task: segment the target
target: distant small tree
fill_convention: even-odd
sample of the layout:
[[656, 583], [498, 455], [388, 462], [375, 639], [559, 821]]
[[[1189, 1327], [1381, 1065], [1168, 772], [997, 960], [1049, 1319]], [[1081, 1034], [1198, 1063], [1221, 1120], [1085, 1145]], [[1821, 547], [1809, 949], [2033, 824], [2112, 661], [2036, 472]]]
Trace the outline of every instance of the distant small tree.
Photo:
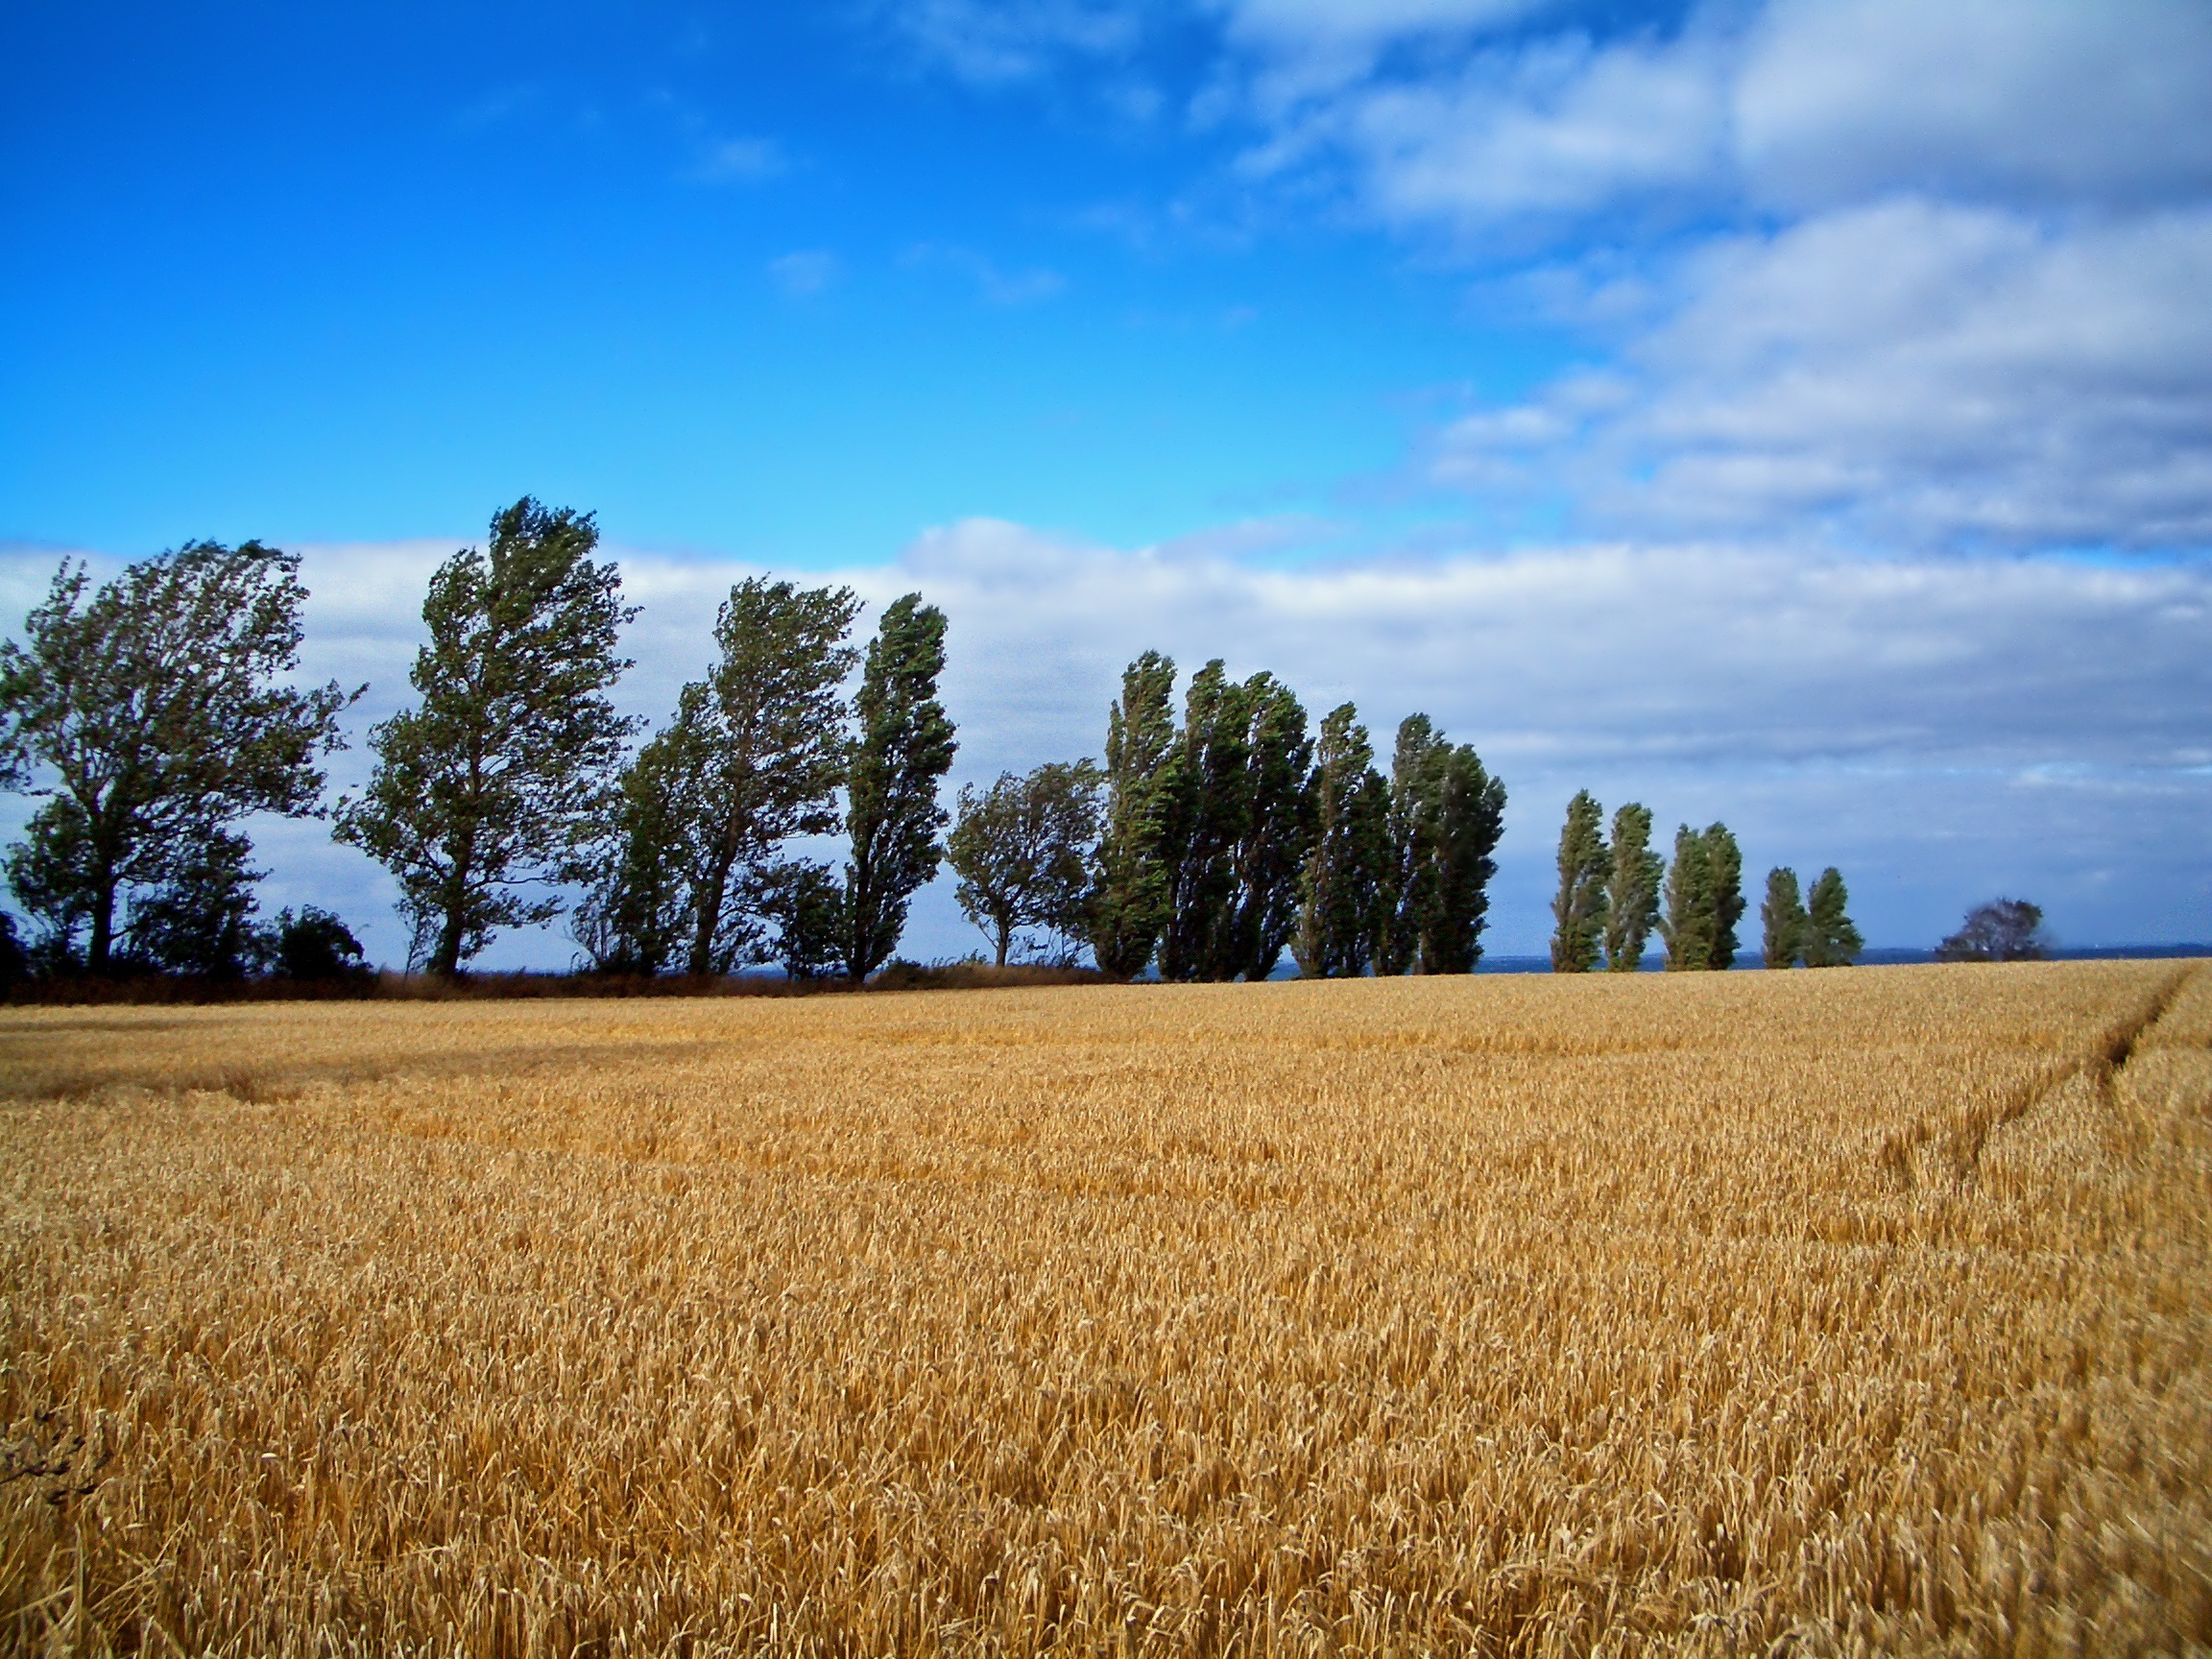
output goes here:
[[140, 890], [133, 897], [124, 936], [128, 956], [148, 968], [212, 978], [234, 978], [262, 967], [271, 943], [267, 935], [252, 923], [257, 906], [252, 888], [265, 873], [247, 867], [252, 849], [244, 836], [211, 829], [175, 850], [157, 884]]
[[1795, 871], [1778, 866], [1768, 872], [1765, 901], [1762, 905], [1763, 939], [1762, 961], [1767, 969], [1789, 969], [1804, 959], [1807, 948], [1807, 915]]
[[752, 909], [768, 920], [773, 928], [773, 957], [794, 979], [810, 980], [831, 975], [844, 968], [850, 924], [846, 908], [846, 889], [829, 865], [804, 860], [790, 860], [768, 865], [750, 874], [748, 902]]
[[1636, 972], [1640, 966], [1645, 948], [1657, 921], [1665, 859], [1649, 848], [1652, 813], [1640, 804], [1630, 803], [1617, 810], [1612, 825], [1610, 867], [1606, 889], [1605, 932], [1606, 966], [1609, 972]]
[[934, 877], [945, 852], [937, 836], [950, 817], [938, 804], [938, 783], [951, 764], [956, 748], [954, 727], [935, 692], [945, 665], [946, 615], [910, 592], [887, 606], [867, 650], [854, 710], [860, 731], [851, 747], [846, 779], [851, 854], [845, 870], [845, 966], [849, 977], [861, 982], [893, 954], [904, 927], [912, 894]]
[[1977, 907], [1968, 914], [1960, 929], [1937, 945], [1936, 959], [1951, 962], [1983, 962], [2042, 959], [2050, 954], [2051, 943], [2042, 926], [2043, 912], [2037, 905], [2022, 900], [1999, 899]]
[[1556, 926], [1551, 947], [1551, 967], [1555, 973], [1588, 973], [1598, 965], [1606, 917], [1606, 884], [1612, 861], [1604, 839], [1602, 807], [1587, 790], [1578, 791], [1568, 805], [1557, 854], [1559, 884], [1552, 907]]
[[1851, 966], [1864, 947], [1863, 937], [1847, 914], [1848, 892], [1838, 869], [1828, 866], [1813, 885], [1809, 899], [1805, 937], [1804, 956], [1809, 968]]
[[590, 558], [599, 535], [591, 515], [546, 508], [527, 496], [493, 517], [488, 549], [459, 550], [434, 572], [422, 612], [431, 640], [420, 650], [409, 679], [421, 700], [374, 728], [369, 741], [378, 759], [363, 797], [341, 804], [337, 833], [386, 865], [399, 880], [402, 909], [431, 974], [450, 978], [504, 926], [549, 923], [565, 908], [558, 887], [591, 874], [585, 854], [611, 794], [623, 742], [635, 723], [615, 713], [605, 693], [629, 664], [616, 651], [618, 630], [636, 612], [621, 603], [619, 569]]
[[[572, 919], [572, 934], [599, 973], [656, 974], [677, 965], [696, 921], [698, 903], [691, 881], [698, 863], [702, 815], [692, 809], [698, 768], [691, 741], [698, 728], [681, 718], [642, 747], [622, 771], [592, 856], [594, 876]], [[757, 935], [757, 924], [725, 915], [725, 926], [715, 934], [715, 947], [732, 954]]]
[[1020, 930], [1033, 926], [1066, 938], [1079, 931], [1089, 884], [1089, 854], [1098, 835], [1102, 773], [1088, 759], [1070, 764], [1046, 763], [1022, 776], [1006, 773], [981, 794], [965, 784], [960, 791], [957, 822], [948, 840], [948, 859], [960, 878], [955, 897], [964, 914], [992, 940], [998, 965], [1003, 967]]
[[273, 928], [275, 945], [272, 966], [278, 974], [293, 981], [326, 984], [368, 974], [363, 945], [336, 914], [310, 903], [302, 905], [297, 914], [288, 907], [278, 912]]

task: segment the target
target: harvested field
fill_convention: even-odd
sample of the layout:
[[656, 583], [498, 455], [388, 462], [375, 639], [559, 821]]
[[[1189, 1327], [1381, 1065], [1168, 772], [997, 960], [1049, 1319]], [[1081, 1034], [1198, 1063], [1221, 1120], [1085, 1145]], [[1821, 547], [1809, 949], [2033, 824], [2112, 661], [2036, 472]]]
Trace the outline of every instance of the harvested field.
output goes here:
[[1029, 1653], [2134, 1652], [2212, 1644], [2212, 967], [2168, 962], [1040, 990], [781, 1000], [283, 1005], [0, 1012], [0, 1645], [17, 1651]]

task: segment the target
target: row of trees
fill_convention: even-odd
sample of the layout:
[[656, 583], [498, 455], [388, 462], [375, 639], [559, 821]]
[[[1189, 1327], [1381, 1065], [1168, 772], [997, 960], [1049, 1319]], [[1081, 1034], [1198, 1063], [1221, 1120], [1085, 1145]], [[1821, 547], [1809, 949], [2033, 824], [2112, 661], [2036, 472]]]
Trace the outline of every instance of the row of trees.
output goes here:
[[[393, 871], [419, 961], [449, 976], [506, 926], [552, 922], [580, 883], [576, 935], [602, 968], [717, 974], [780, 953], [799, 972], [872, 973], [895, 949], [912, 893], [934, 875], [942, 854], [936, 786], [953, 757], [953, 730], [934, 693], [944, 661], [944, 615], [910, 593], [888, 608], [864, 658], [845, 642], [860, 604], [849, 590], [741, 583], [716, 619], [717, 661], [683, 691], [670, 725], [631, 755], [636, 723], [614, 712], [607, 693], [629, 664], [616, 651], [628, 608], [590, 517], [524, 499], [494, 517], [487, 548], [456, 552], [433, 576], [422, 613], [430, 635], [409, 674], [418, 701], [370, 733], [375, 763], [364, 793], [337, 804], [335, 832]], [[343, 745], [336, 719], [366, 688], [294, 688], [303, 597], [296, 556], [251, 541], [235, 549], [203, 541], [143, 562], [95, 589], [82, 565], [64, 565], [17, 642], [0, 643], [0, 782], [44, 799], [6, 868], [14, 896], [39, 926], [38, 956], [105, 974], [126, 965], [206, 974], [359, 961], [359, 948], [336, 918], [312, 907], [257, 927], [245, 818], [258, 812], [323, 817], [324, 757]], [[844, 869], [780, 855], [788, 837], [844, 829], [852, 835]], [[862, 684], [850, 710], [839, 689], [857, 661]]]
[[1470, 972], [1478, 959], [1505, 795], [1470, 746], [1451, 744], [1423, 714], [1401, 724], [1389, 777], [1382, 776], [1354, 705], [1344, 704], [1322, 719], [1317, 746], [1297, 695], [1265, 671], [1236, 682], [1215, 659], [1191, 677], [1177, 724], [1174, 661], [1150, 651], [1129, 665], [1108, 717], [1104, 765], [1052, 763], [963, 795], [949, 848], [963, 910], [991, 938], [1000, 964], [1025, 926], [1071, 953], [1087, 945], [1103, 973], [1127, 979], [1153, 968], [1166, 980], [1265, 979], [1288, 950], [1306, 975]]
[[[1741, 948], [1737, 928], [1747, 907], [1742, 891], [1742, 855], [1734, 834], [1719, 821], [1700, 830], [1684, 825], [1676, 832], [1671, 864], [1649, 847], [1653, 815], [1641, 804], [1629, 803], [1615, 812], [1608, 839], [1601, 805], [1585, 789], [1569, 803], [1559, 843], [1551, 961], [1554, 972], [1635, 972], [1654, 929], [1664, 941], [1668, 971], [1712, 971], [1731, 968]], [[1839, 872], [1831, 866], [1813, 885], [1810, 905], [1801, 900], [1797, 876], [1786, 867], [1770, 871], [1763, 911], [1763, 961], [1768, 968], [1843, 966], [1855, 959], [1863, 944], [1845, 912], [1848, 894]]]

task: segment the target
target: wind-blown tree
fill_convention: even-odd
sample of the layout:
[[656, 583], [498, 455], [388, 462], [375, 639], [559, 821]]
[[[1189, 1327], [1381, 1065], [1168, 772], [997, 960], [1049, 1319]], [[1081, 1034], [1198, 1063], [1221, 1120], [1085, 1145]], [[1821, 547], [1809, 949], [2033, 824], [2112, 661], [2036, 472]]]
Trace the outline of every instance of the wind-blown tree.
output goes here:
[[953, 725], [935, 694], [944, 668], [946, 617], [911, 592], [888, 606], [868, 649], [854, 710], [860, 730], [849, 752], [846, 816], [852, 850], [844, 878], [845, 933], [843, 958], [848, 976], [859, 983], [890, 957], [902, 932], [912, 894], [933, 878], [945, 854], [937, 834], [950, 819], [936, 797], [940, 781], [951, 765], [956, 747]]
[[1159, 951], [1161, 976], [1175, 981], [1234, 977], [1235, 969], [1222, 970], [1236, 956], [1231, 926], [1238, 889], [1237, 854], [1247, 830], [1250, 704], [1244, 686], [1227, 678], [1222, 661], [1215, 658], [1195, 674], [1186, 693], [1184, 722], [1162, 778], [1162, 856], [1168, 878], [1168, 903]]
[[373, 729], [369, 742], [378, 759], [363, 797], [341, 804], [337, 834], [385, 864], [400, 882], [402, 914], [413, 924], [417, 953], [435, 975], [450, 978], [504, 926], [548, 923], [565, 908], [557, 885], [589, 877], [585, 851], [609, 797], [631, 721], [615, 713], [605, 693], [630, 662], [617, 655], [617, 633], [636, 611], [621, 604], [619, 569], [590, 558], [599, 539], [593, 517], [523, 499], [493, 517], [489, 549], [463, 548], [434, 572], [422, 614], [431, 635], [409, 677], [421, 701]]
[[1951, 962], [1984, 962], [2044, 959], [2050, 954], [2051, 943], [2042, 926], [2043, 911], [2032, 902], [2014, 899], [1997, 899], [1969, 911], [1960, 931], [1945, 938], [1936, 950], [1936, 960]]
[[1746, 907], [1741, 892], [1741, 853], [1731, 832], [1718, 821], [1702, 831], [1678, 828], [1674, 859], [1666, 882], [1666, 914], [1659, 926], [1668, 947], [1668, 971], [1717, 971], [1731, 968], [1740, 944], [1735, 929]]
[[1004, 772], [989, 789], [979, 793], [965, 784], [959, 793], [958, 819], [947, 842], [948, 860], [960, 878], [955, 897], [964, 914], [993, 941], [997, 965], [1005, 967], [1010, 949], [1022, 929], [1033, 927], [1066, 938], [1080, 930], [1088, 890], [1091, 854], [1098, 835], [1103, 774], [1087, 758], [1073, 763], [1045, 763], [1022, 777]]
[[1262, 981], [1270, 976], [1296, 930], [1302, 872], [1313, 832], [1312, 747], [1305, 709], [1290, 689], [1263, 672], [1247, 680], [1241, 689], [1248, 724], [1243, 796], [1243, 830], [1235, 852], [1236, 890], [1221, 950], [1214, 965], [1217, 977]]
[[1847, 914], [1848, 892], [1838, 869], [1829, 866], [1813, 884], [1808, 901], [1804, 951], [1806, 964], [1813, 968], [1850, 966], [1863, 949], [1863, 937]]
[[1551, 947], [1551, 967], [1557, 973], [1588, 973], [1598, 965], [1606, 918], [1607, 881], [1611, 869], [1610, 852], [1604, 840], [1602, 807], [1587, 790], [1581, 790], [1569, 803], [1557, 854], [1559, 885], [1552, 906], [1556, 926]]
[[717, 613], [714, 635], [719, 656], [705, 679], [683, 686], [675, 717], [637, 758], [664, 745], [650, 763], [663, 771], [670, 803], [666, 814], [685, 887], [689, 935], [684, 969], [694, 977], [729, 973], [750, 956], [758, 938], [759, 876], [777, 863], [779, 848], [789, 836], [830, 833], [840, 826], [834, 793], [845, 778], [848, 755], [842, 685], [859, 657], [845, 641], [861, 604], [848, 588], [799, 589], [789, 582], [751, 578], [734, 586]]
[[1372, 744], [1353, 704], [1346, 702], [1322, 719], [1313, 787], [1313, 840], [1304, 867], [1294, 953], [1302, 974], [1310, 977], [1359, 975], [1370, 968], [1390, 909], [1388, 887], [1390, 866], [1388, 781], [1374, 768]]
[[571, 931], [598, 972], [656, 975], [677, 963], [688, 939], [694, 911], [689, 878], [692, 819], [685, 740], [691, 729], [678, 722], [644, 745], [621, 773], [593, 858], [595, 870], [590, 887], [577, 907]]
[[1786, 866], [1769, 870], [1762, 910], [1762, 963], [1767, 969], [1787, 969], [1805, 959], [1808, 948], [1807, 916], [1796, 873]]
[[1479, 937], [1487, 916], [1487, 883], [1497, 869], [1492, 855], [1502, 832], [1505, 792], [1502, 781], [1489, 776], [1472, 746], [1453, 746], [1424, 714], [1413, 714], [1401, 723], [1393, 759], [1389, 819], [1395, 907], [1378, 960], [1378, 973], [1462, 974], [1472, 972], [1480, 955]]
[[23, 642], [0, 641], [0, 784], [45, 800], [8, 859], [11, 881], [26, 908], [46, 926], [51, 952], [70, 956], [82, 931], [88, 969], [105, 972], [117, 946], [118, 900], [132, 888], [166, 885], [198, 848], [235, 842], [242, 871], [246, 842], [228, 828], [256, 811], [316, 817], [324, 780], [317, 758], [343, 746], [335, 718], [355, 698], [334, 683], [310, 690], [280, 683], [297, 666], [303, 599], [297, 556], [251, 541], [235, 548], [202, 541], [138, 563], [95, 589], [82, 565], [61, 564], [43, 601], [26, 618]]
[[1110, 707], [1105, 754], [1106, 808], [1084, 926], [1099, 969], [1111, 977], [1127, 981], [1142, 972], [1150, 961], [1168, 914], [1171, 883], [1163, 854], [1168, 765], [1177, 746], [1171, 702], [1175, 672], [1173, 661], [1148, 650], [1125, 669], [1120, 697]]
[[1630, 802], [1614, 814], [1606, 895], [1604, 940], [1608, 972], [1635, 972], [1639, 969], [1646, 945], [1656, 924], [1665, 860], [1648, 847], [1653, 817], [1647, 807]]

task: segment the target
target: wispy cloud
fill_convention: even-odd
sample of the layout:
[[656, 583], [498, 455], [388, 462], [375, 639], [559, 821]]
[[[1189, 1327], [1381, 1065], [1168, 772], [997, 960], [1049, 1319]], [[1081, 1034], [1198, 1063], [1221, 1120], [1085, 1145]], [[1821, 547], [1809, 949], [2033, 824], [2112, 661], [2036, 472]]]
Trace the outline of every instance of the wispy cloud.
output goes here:
[[951, 271], [971, 281], [983, 301], [997, 306], [1022, 306], [1048, 299], [1062, 291], [1067, 283], [1058, 272], [1042, 267], [1009, 271], [980, 252], [961, 245], [938, 242], [924, 242], [907, 249], [902, 262], [911, 267]]
[[697, 181], [711, 184], [757, 182], [779, 177], [789, 171], [790, 162], [782, 147], [775, 139], [759, 137], [733, 137], [705, 144], [688, 175]]
[[825, 250], [801, 250], [784, 254], [769, 261], [766, 268], [771, 278], [785, 294], [795, 297], [805, 297], [821, 293], [831, 285], [843, 275], [843, 264], [836, 254]]

